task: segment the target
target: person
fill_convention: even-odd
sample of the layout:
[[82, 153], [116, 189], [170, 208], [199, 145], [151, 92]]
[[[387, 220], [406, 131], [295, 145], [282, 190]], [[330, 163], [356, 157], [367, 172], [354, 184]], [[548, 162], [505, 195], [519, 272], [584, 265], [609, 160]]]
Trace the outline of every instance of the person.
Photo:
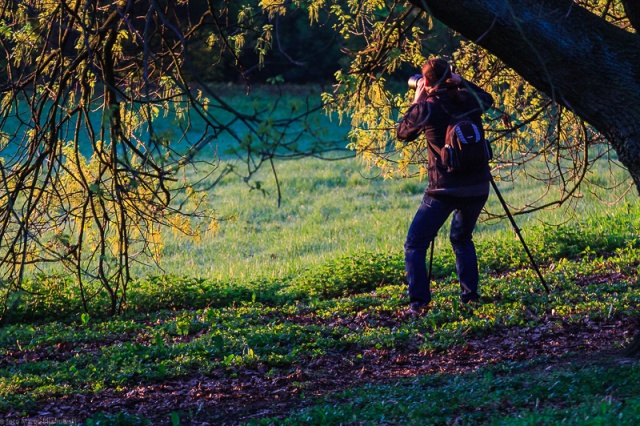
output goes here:
[[447, 128], [452, 116], [465, 116], [474, 122], [482, 133], [481, 115], [493, 105], [493, 97], [473, 83], [452, 72], [449, 63], [440, 57], [426, 62], [422, 69], [422, 78], [418, 81], [413, 102], [397, 126], [397, 137], [400, 141], [409, 142], [424, 134], [427, 141], [428, 185], [420, 205], [409, 228], [404, 248], [410, 307], [408, 313], [421, 313], [428, 309], [431, 299], [431, 293], [426, 264], [427, 250], [446, 220], [453, 213], [450, 231], [450, 239], [456, 258], [456, 270], [461, 289], [460, 300], [465, 303], [478, 301], [478, 268], [476, 251], [472, 238], [474, 227], [488, 197], [491, 177], [489, 164], [473, 171], [449, 172], [442, 162], [441, 150], [444, 146]]

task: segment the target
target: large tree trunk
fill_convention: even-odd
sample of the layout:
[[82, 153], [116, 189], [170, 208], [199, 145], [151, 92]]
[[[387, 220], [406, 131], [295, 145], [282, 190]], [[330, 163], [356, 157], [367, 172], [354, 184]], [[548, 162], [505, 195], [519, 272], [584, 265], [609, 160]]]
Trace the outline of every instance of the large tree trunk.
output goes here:
[[[446, 25], [487, 49], [516, 71], [531, 84], [574, 112], [607, 137], [623, 165], [627, 168], [640, 192], [640, 35], [619, 28], [579, 6], [571, 0], [408, 0], [413, 4], [427, 11]], [[640, 3], [636, 0], [622, 0], [631, 23], [636, 29], [640, 29]], [[640, 333], [627, 349], [627, 355], [640, 356]]]
[[[537, 0], [408, 0], [413, 4], [427, 11], [446, 25], [487, 49], [511, 67], [531, 84], [574, 112], [608, 138], [620, 160], [629, 171], [637, 187], [640, 188], [640, 36], [617, 27], [568, 0], [541, 1]], [[638, 7], [631, 5], [626, 9], [636, 11]]]

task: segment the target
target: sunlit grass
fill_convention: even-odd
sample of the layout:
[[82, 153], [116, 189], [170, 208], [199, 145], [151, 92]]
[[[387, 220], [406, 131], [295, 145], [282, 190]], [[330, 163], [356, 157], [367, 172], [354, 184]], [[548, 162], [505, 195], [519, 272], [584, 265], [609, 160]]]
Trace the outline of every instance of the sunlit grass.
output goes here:
[[[362, 252], [401, 253], [409, 224], [420, 202], [427, 183], [416, 178], [385, 180], [375, 175], [375, 170], [367, 169], [357, 158], [331, 162], [312, 159], [277, 162], [277, 175], [282, 193], [281, 207], [277, 206], [277, 190], [274, 177], [269, 170], [264, 170], [255, 178], [261, 181], [265, 192], [251, 191], [240, 178], [228, 178], [211, 190], [210, 200], [221, 220], [220, 233], [213, 238], [198, 242], [167, 233], [161, 266], [167, 273], [220, 279], [262, 276], [269, 277], [285, 277], [303, 268], [315, 267], [342, 254]], [[531, 180], [499, 183], [500, 189], [526, 239], [535, 233], [532, 229], [547, 228], [551, 233], [555, 226], [581, 222], [588, 223], [593, 234], [611, 232], [609, 220], [630, 220], [626, 226], [632, 229], [638, 213], [635, 190], [630, 191], [619, 203], [612, 205], [599, 200], [614, 201], [622, 191], [599, 191], [598, 197], [584, 190], [581, 197], [562, 206], [525, 215], [517, 215], [517, 207], [527, 205], [542, 184]], [[516, 238], [507, 219], [480, 222], [476, 228], [475, 239], [479, 244], [498, 238]], [[440, 251], [450, 251], [446, 225], [437, 237], [436, 246]], [[504, 215], [504, 210], [492, 190], [487, 206], [489, 212]], [[603, 166], [593, 172], [611, 181], [607, 168]], [[621, 181], [626, 176], [620, 170], [614, 178]], [[158, 270], [139, 270], [139, 274], [158, 273]], [[530, 246], [538, 241], [529, 241]]]

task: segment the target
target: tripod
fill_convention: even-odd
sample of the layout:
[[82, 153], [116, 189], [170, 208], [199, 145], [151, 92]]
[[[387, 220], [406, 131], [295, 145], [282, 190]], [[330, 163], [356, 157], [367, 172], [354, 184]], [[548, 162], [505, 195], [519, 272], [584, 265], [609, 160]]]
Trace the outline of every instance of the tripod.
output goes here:
[[524, 249], [528, 256], [543, 286], [547, 293], [550, 293], [550, 291], [545, 280], [533, 258], [532, 254], [528, 248], [524, 239], [504, 199], [495, 182], [492, 177], [490, 182], [496, 194], [510, 221], [513, 228], [520, 240], [522, 244]]

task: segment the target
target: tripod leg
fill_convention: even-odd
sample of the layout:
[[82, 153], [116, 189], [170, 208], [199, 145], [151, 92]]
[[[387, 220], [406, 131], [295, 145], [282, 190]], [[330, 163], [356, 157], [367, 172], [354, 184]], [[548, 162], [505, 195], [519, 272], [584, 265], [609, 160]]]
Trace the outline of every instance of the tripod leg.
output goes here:
[[433, 258], [435, 242], [435, 238], [430, 244], [430, 255], [428, 273], [428, 277], [427, 282], [430, 286], [432, 273]]
[[550, 291], [545, 280], [533, 258], [533, 257], [527, 246], [525, 241], [514, 219], [509, 210], [507, 205], [500, 192], [493, 178], [491, 178], [491, 184], [496, 194], [510, 221], [512, 226], [519, 238], [522, 244], [525, 251], [530, 259], [531, 263], [540, 279], [543, 286], [547, 293], [550, 293]]

